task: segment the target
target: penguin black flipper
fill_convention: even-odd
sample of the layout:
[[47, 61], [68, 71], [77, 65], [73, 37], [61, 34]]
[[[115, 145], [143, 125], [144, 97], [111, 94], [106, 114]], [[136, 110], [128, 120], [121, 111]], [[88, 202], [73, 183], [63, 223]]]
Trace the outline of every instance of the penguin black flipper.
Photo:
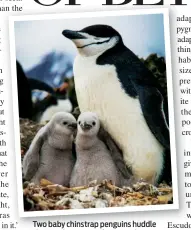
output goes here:
[[100, 56], [98, 58], [96, 63], [100, 65], [111, 64], [115, 66], [117, 71], [117, 76], [120, 82], [122, 87], [129, 96], [133, 98], [139, 98], [143, 114], [148, 125], [151, 131], [159, 142], [166, 148], [170, 149], [170, 141], [169, 134], [167, 112], [165, 107], [163, 111], [161, 108], [167, 106], [162, 95], [162, 90], [154, 76], [152, 74], [139, 59], [133, 52], [123, 45], [116, 45], [116, 46], [108, 50]]
[[122, 152], [112, 138], [109, 134], [103, 127], [104, 126], [100, 126], [100, 129], [98, 135], [99, 139], [102, 140], [107, 147], [111, 154], [111, 156], [116, 166], [124, 178], [129, 180], [130, 179], [132, 178], [132, 174], [131, 169], [127, 167], [123, 159], [123, 155]]
[[154, 87], [147, 87], [143, 86], [145, 87], [139, 87], [138, 94], [143, 114], [144, 117], [151, 131], [159, 142], [167, 149], [170, 149], [170, 142], [169, 129], [166, 116], [165, 117], [164, 106], [164, 99], [162, 95], [158, 89]]

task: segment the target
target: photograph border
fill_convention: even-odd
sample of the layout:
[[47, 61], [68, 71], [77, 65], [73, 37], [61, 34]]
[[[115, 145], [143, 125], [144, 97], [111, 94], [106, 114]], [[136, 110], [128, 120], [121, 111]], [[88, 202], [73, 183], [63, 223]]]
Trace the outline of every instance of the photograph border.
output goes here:
[[[173, 86], [172, 77], [171, 56], [170, 37], [169, 16], [169, 12], [168, 8], [160, 8], [156, 9], [143, 9], [110, 11], [70, 13], [48, 14], [35, 15], [15, 16], [9, 16], [9, 27], [10, 49], [10, 54], [11, 60], [12, 98], [14, 118], [14, 131], [16, 171], [18, 203], [19, 213], [19, 217], [28, 217], [51, 216], [66, 215], [89, 214], [114, 213], [125, 212], [133, 212], [161, 210], [170, 210], [179, 209], [178, 189], [176, 152], [175, 137], [174, 103], [173, 96]], [[27, 21], [46, 20], [78, 18], [101, 17], [117, 16], [142, 15], [147, 15], [150, 14], [163, 14], [164, 24], [164, 30], [165, 52], [167, 80], [168, 101], [169, 121], [171, 154], [172, 174], [173, 200], [173, 204], [158, 205], [138, 206], [119, 207], [99, 208], [80, 209], [64, 210], [36, 211], [24, 211], [22, 180], [21, 161], [21, 152], [20, 133], [18, 105], [18, 100], [15, 99], [18, 97], [17, 83], [16, 64], [15, 34], [14, 27], [14, 23], [17, 21]]]

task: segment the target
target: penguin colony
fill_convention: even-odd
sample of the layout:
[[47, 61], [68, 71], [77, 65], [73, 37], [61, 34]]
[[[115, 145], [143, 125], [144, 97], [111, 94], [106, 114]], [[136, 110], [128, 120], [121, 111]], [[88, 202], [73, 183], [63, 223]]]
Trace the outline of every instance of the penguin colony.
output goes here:
[[[135, 179], [135, 181], [142, 179], [149, 183], [156, 184], [162, 179], [167, 176], [171, 176], [171, 166], [168, 161], [170, 153], [170, 143], [167, 110], [168, 106], [163, 91], [152, 74], [138, 58], [135, 54], [124, 45], [121, 35], [116, 30], [109, 26], [105, 25], [94, 25], [78, 31], [64, 30], [63, 35], [74, 43], [78, 50], [78, 54], [75, 59], [74, 66], [74, 76], [77, 98], [81, 113], [77, 121], [77, 132], [75, 144], [76, 159], [73, 158], [72, 151], [72, 144], [74, 137], [76, 122], [75, 118], [70, 113], [59, 113], [52, 117], [49, 123], [44, 127], [37, 134], [24, 158], [23, 165], [23, 170], [25, 179], [38, 183], [43, 177], [53, 182], [67, 186], [76, 186], [87, 185], [92, 181], [96, 179], [98, 183], [105, 179], [112, 180], [116, 185], [121, 186], [129, 184]], [[99, 136], [100, 125], [102, 126], [117, 145], [122, 154], [124, 165], [121, 160], [116, 160], [120, 153], [112, 152], [105, 142], [103, 142]], [[131, 175], [126, 172], [131, 169]]]
[[[73, 100], [75, 99], [71, 98], [66, 98], [66, 93], [67, 92], [63, 91], [68, 89], [63, 89], [63, 86], [57, 89], [54, 89], [45, 83], [38, 80], [37, 79], [27, 78], [22, 67], [18, 61], [16, 62], [17, 76], [18, 95], [19, 111], [19, 117], [22, 118], [28, 118], [28, 119], [37, 121], [42, 123], [51, 119], [51, 118], [55, 113], [64, 111], [66, 112], [70, 112], [73, 110], [73, 106], [76, 106], [76, 104]], [[32, 90], [38, 90], [43, 91], [48, 93], [48, 97], [47, 95], [43, 100], [34, 102], [32, 99]]]

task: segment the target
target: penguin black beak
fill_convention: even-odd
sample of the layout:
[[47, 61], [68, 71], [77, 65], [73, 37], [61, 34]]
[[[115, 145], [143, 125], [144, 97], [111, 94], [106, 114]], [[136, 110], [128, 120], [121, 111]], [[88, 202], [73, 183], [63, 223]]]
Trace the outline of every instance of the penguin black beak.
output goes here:
[[81, 124], [81, 127], [83, 131], [87, 131], [91, 129], [92, 127], [92, 125], [86, 123], [86, 122], [83, 124]]
[[75, 39], [85, 39], [87, 38], [79, 33], [81, 32], [69, 30], [64, 30], [62, 33], [65, 37], [72, 40]]
[[77, 128], [77, 124], [76, 123], [72, 123], [68, 125], [69, 128], [73, 130], [75, 130]]

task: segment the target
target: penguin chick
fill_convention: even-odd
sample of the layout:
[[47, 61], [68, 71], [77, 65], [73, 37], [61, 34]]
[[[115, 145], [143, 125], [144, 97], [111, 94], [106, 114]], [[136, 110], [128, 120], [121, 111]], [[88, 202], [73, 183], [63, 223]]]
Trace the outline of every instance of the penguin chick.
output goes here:
[[[116, 165], [118, 169], [122, 174], [124, 178], [129, 181], [129, 179], [133, 177], [131, 169], [127, 167], [123, 158], [123, 154], [120, 148], [119, 147], [108, 132], [104, 129], [103, 125], [100, 125], [99, 134], [98, 132], [98, 137], [101, 141], [105, 143], [112, 157], [112, 158]], [[77, 120], [79, 118], [80, 112], [79, 107], [76, 107], [72, 113]]]
[[41, 179], [44, 178], [52, 182], [53, 183], [68, 186], [70, 179], [71, 174], [75, 161], [72, 152], [73, 134], [77, 126], [75, 118], [70, 114], [65, 112], [61, 112], [54, 115], [50, 121], [42, 128], [39, 131], [33, 140], [23, 160], [23, 172], [25, 180], [30, 180], [36, 184], [39, 184]]
[[78, 121], [76, 143], [76, 149], [77, 159], [71, 176], [70, 185], [72, 187], [87, 185], [92, 181], [97, 179], [97, 183], [99, 183], [106, 179], [111, 181], [118, 186], [122, 186], [124, 182], [122, 177], [115, 164], [109, 151], [104, 143], [98, 138], [98, 134], [100, 127], [100, 122], [96, 113], [90, 112], [84, 112], [79, 116]]

